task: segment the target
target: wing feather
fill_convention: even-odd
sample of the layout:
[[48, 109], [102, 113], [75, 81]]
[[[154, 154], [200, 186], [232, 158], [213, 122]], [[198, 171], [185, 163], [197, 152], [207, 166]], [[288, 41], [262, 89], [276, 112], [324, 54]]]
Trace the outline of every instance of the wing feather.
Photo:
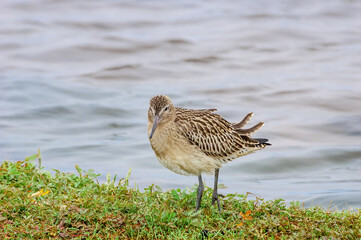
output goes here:
[[[176, 118], [175, 122], [178, 126], [179, 132], [192, 144], [197, 146], [208, 156], [216, 158], [223, 162], [231, 160], [242, 155], [242, 151], [251, 150], [256, 150], [264, 147], [264, 144], [256, 140], [249, 137], [249, 134], [260, 128], [259, 124], [243, 133], [239, 127], [245, 125], [253, 114], [249, 114], [238, 124], [234, 124], [230, 123], [217, 114], [213, 113], [214, 109], [204, 110], [194, 110], [176, 107]], [[239, 128], [235, 129], [235, 125]]]

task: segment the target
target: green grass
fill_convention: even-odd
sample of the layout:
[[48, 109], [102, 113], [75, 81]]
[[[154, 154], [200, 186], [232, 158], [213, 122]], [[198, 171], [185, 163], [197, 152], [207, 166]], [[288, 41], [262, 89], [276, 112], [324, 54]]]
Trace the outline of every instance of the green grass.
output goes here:
[[96, 180], [99, 174], [95, 174], [92, 170], [85, 171], [76, 166], [78, 174], [66, 173], [55, 170], [55, 174], [51, 174], [35, 164], [35, 160], [40, 157], [40, 153], [28, 158], [24, 161], [15, 162], [3, 161], [0, 167], [0, 239], [137, 239], [297, 239], [361, 239], [361, 210], [336, 211], [326, 210], [319, 207], [303, 208], [299, 202], [293, 202], [287, 207], [283, 200], [265, 201], [261, 199], [248, 200], [246, 195], [232, 194], [221, 197], [222, 212], [218, 213], [217, 207], [210, 204], [212, 192], [211, 188], [206, 188], [201, 210], [195, 213], [196, 188], [189, 190], [174, 189], [166, 192], [161, 191], [157, 186], [152, 185], [142, 191], [128, 187], [128, 181], [129, 175], [117, 181], [108, 177], [107, 183], [101, 184]]

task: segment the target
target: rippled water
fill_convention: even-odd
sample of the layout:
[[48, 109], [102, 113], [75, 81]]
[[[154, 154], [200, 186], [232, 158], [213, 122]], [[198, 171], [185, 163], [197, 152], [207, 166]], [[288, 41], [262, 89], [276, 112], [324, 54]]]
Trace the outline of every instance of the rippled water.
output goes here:
[[[232, 122], [240, 121], [247, 112], [255, 112], [251, 124], [262, 120], [267, 123], [255, 136], [269, 138], [273, 146], [229, 163], [220, 172], [220, 182], [226, 186], [220, 193], [239, 192], [251, 192], [266, 199], [280, 198], [303, 201], [308, 205], [333, 206], [339, 208], [361, 208], [361, 2], [356, 1], [247, 1], [100, 1], [2, 0], [0, 6], [0, 159], [21, 160], [41, 148], [45, 168], [73, 171], [75, 163], [86, 169], [92, 168], [101, 173], [103, 181], [107, 173], [123, 176], [132, 168], [132, 185], [136, 184], [141, 188], [154, 183], [165, 189], [177, 187], [190, 187], [197, 182], [197, 178], [178, 175], [166, 169], [158, 163], [149, 145], [146, 130], [148, 101], [155, 94], [168, 94], [176, 105], [191, 108], [218, 108], [220, 114]], [[212, 186], [213, 179], [210, 175], [206, 180], [207, 186]]]

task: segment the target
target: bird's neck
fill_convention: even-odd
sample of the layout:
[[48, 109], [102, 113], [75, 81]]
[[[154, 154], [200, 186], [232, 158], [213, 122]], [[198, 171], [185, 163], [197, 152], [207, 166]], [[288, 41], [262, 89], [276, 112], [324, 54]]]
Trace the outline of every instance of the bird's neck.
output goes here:
[[166, 123], [158, 126], [151, 139], [150, 138], [150, 142], [151, 144], [153, 149], [156, 153], [158, 155], [157, 153], [162, 153], [165, 148], [170, 137], [173, 131], [172, 130], [174, 127], [174, 122], [171, 121], [171, 122]]

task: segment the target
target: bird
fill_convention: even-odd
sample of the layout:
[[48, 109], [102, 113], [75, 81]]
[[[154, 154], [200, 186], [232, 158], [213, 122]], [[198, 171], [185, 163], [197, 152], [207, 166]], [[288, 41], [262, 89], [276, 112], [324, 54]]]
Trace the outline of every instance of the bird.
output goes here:
[[196, 211], [199, 210], [204, 189], [204, 185], [202, 179], [202, 174], [214, 174], [214, 185], [212, 199], [212, 206], [216, 201], [219, 212], [221, 212], [221, 208], [218, 195], [218, 183], [219, 171], [223, 164], [250, 153], [264, 148], [271, 145], [266, 138], [251, 138], [250, 135], [260, 129], [264, 124], [264, 122], [260, 122], [252, 127], [247, 129], [242, 128], [249, 122], [253, 114], [252, 112], [246, 115], [243, 120], [238, 123], [231, 123], [216, 113], [217, 109], [201, 109], [197, 110], [178, 107], [174, 106], [171, 99], [165, 95], [156, 95], [150, 99], [148, 114], [147, 132], [151, 146], [157, 158], [162, 165], [175, 173], [183, 175], [193, 175], [198, 176], [198, 185], [197, 192]]

